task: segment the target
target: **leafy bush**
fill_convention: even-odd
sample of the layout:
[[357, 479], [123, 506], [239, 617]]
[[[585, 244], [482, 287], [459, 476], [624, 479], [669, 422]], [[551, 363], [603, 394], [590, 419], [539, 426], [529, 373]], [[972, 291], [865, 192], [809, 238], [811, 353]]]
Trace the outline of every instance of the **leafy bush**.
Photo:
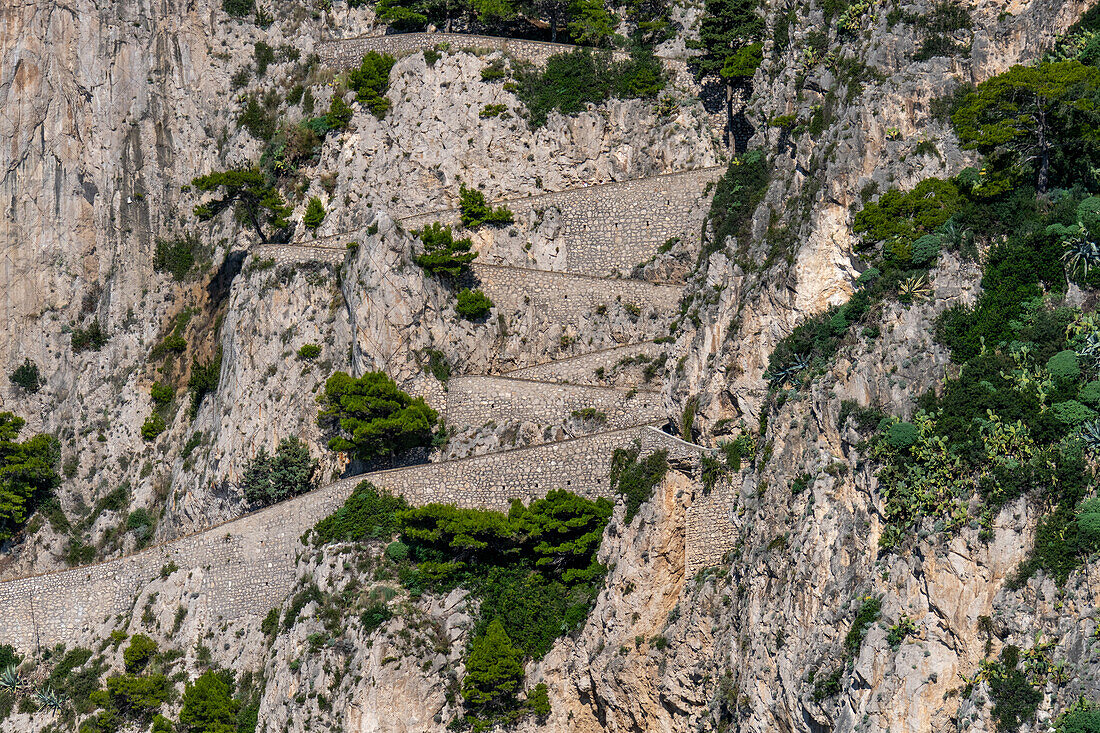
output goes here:
[[245, 469], [242, 482], [243, 496], [249, 504], [263, 506], [279, 502], [312, 490], [314, 477], [318, 466], [318, 460], [311, 460], [308, 446], [294, 435], [280, 441], [274, 456], [269, 456], [263, 447]]
[[487, 223], [495, 226], [509, 224], [514, 221], [513, 213], [506, 207], [502, 206], [495, 209], [488, 206], [484, 195], [481, 191], [469, 188], [462, 184], [460, 188], [460, 207], [462, 226], [472, 229]]
[[170, 404], [175, 395], [175, 390], [171, 385], [159, 382], [154, 382], [150, 389], [150, 395], [153, 402], [157, 407], [164, 407]]
[[891, 424], [886, 433], [886, 439], [895, 450], [900, 451], [905, 451], [915, 444], [918, 438], [918, 429], [913, 423], [902, 421]]
[[74, 354], [78, 354], [88, 350], [97, 351], [107, 343], [108, 337], [103, 331], [98, 321], [94, 319], [87, 328], [73, 328], [71, 334], [71, 345]]
[[267, 69], [270, 64], [275, 62], [275, 53], [273, 48], [269, 45], [262, 41], [256, 41], [254, 44], [254, 56], [255, 68], [257, 77], [263, 77], [266, 73]]
[[493, 306], [492, 301], [479, 289], [472, 290], [468, 288], [463, 288], [456, 294], [456, 311], [462, 317], [468, 320], [476, 320], [484, 318], [489, 312]]
[[556, 110], [567, 116], [583, 112], [587, 104], [599, 104], [609, 98], [638, 98], [655, 99], [666, 83], [664, 73], [659, 61], [647, 50], [633, 50], [630, 59], [620, 62], [613, 61], [610, 53], [579, 49], [570, 53], [551, 56], [542, 71], [531, 68], [517, 72], [517, 95], [527, 108], [530, 124], [536, 128], [543, 126], [550, 112]]
[[224, 11], [232, 16], [240, 18], [245, 17], [252, 13], [255, 9], [255, 0], [223, 0], [222, 5]]
[[169, 698], [172, 688], [166, 677], [162, 674], [139, 676], [132, 674], [123, 674], [110, 677], [105, 681], [109, 702], [123, 715], [131, 719], [146, 720], [159, 709]]
[[360, 620], [364, 634], [369, 634], [376, 630], [386, 623], [392, 617], [392, 613], [384, 602], [376, 601], [367, 607], [360, 616]]
[[271, 141], [278, 128], [278, 108], [279, 100], [277, 94], [270, 94], [262, 96], [254, 93], [245, 95], [242, 99], [242, 106], [237, 117], [238, 126], [248, 131], [250, 135], [258, 140], [265, 142]]
[[1057, 733], [1100, 733], [1100, 709], [1096, 709], [1093, 705], [1082, 699], [1080, 703], [1074, 705], [1059, 718], [1055, 729]]
[[2, 412], [0, 416], [0, 540], [5, 540], [13, 536], [25, 523], [30, 514], [61, 481], [56, 469], [60, 459], [60, 445], [54, 436], [41, 434], [19, 443], [18, 436], [26, 421], [9, 412]]
[[318, 228], [325, 218], [326, 214], [323, 204], [319, 198], [315, 196], [310, 198], [305, 212], [303, 218], [303, 224], [308, 228], [314, 231]]
[[131, 639], [130, 643], [123, 652], [123, 660], [126, 671], [130, 673], [139, 673], [146, 667], [158, 650], [158, 645], [154, 640], [144, 634], [135, 634]]
[[329, 448], [338, 451], [354, 451], [355, 455], [364, 460], [371, 460], [399, 453], [412, 448], [430, 445], [438, 414], [421, 398], [413, 398], [398, 388], [395, 382], [382, 372], [370, 372], [357, 379], [343, 372], [335, 372], [326, 382], [319, 419], [319, 424], [335, 429], [338, 433], [329, 440]]
[[667, 451], [663, 450], [653, 452], [639, 462], [640, 446], [635, 445], [632, 449], [620, 448], [613, 451], [610, 474], [610, 484], [612, 489], [624, 497], [626, 504], [625, 523], [630, 524], [642, 504], [649, 500], [655, 488], [664, 478], [668, 470]]
[[166, 430], [167, 426], [164, 416], [158, 411], [154, 411], [150, 416], [146, 418], [140, 429], [140, 433], [144, 441], [153, 441]]
[[12, 372], [9, 378], [12, 383], [18, 386], [25, 392], [29, 394], [37, 393], [41, 387], [42, 383], [38, 366], [28, 358]]
[[153, 263], [154, 271], [169, 273], [177, 281], [184, 281], [191, 272], [203, 250], [201, 242], [197, 234], [192, 231], [171, 240], [157, 239]]
[[359, 67], [351, 69], [347, 74], [347, 87], [356, 93], [357, 100], [366, 106], [375, 117], [382, 119], [391, 106], [391, 102], [385, 96], [389, 83], [389, 76], [392, 68], [396, 61], [393, 56], [372, 51], [364, 56]]
[[470, 238], [455, 240], [451, 227], [435, 222], [413, 233], [422, 241], [423, 252], [415, 256], [414, 261], [431, 275], [443, 277], [457, 278], [468, 272], [470, 263], [477, 257], [477, 253], [471, 252], [472, 242]]
[[924, 235], [932, 234], [962, 207], [963, 199], [955, 182], [929, 177], [907, 192], [892, 189], [882, 196], [878, 202], [870, 203], [854, 217], [853, 231], [864, 235], [864, 248], [874, 242], [899, 242], [905, 244], [912, 244]]
[[1074, 382], [1080, 377], [1081, 371], [1076, 353], [1071, 350], [1063, 350], [1051, 357], [1046, 363], [1046, 367], [1052, 378], [1057, 381], [1064, 382]]
[[321, 353], [321, 346], [314, 344], [305, 344], [300, 347], [297, 353], [298, 358], [302, 360], [313, 360], [319, 357]]
[[391, 537], [398, 529], [398, 513], [408, 508], [408, 504], [402, 497], [395, 497], [379, 489], [368, 481], [364, 481], [359, 484], [341, 507], [314, 526], [314, 533], [317, 540], [323, 543], [354, 541]]

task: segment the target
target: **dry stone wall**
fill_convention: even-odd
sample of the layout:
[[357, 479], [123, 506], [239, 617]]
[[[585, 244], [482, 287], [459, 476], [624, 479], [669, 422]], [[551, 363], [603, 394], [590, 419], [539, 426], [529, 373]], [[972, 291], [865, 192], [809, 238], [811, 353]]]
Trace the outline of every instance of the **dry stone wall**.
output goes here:
[[324, 65], [338, 69], [346, 69], [359, 64], [363, 56], [371, 51], [398, 56], [413, 54], [448, 43], [452, 50], [501, 51], [516, 59], [542, 66], [551, 55], [570, 52], [577, 47], [571, 45], [470, 34], [413, 32], [361, 37], [321, 42], [317, 47], [317, 52]]
[[209, 619], [261, 615], [290, 593], [300, 535], [341, 505], [359, 482], [365, 479], [404, 497], [415, 505], [445, 501], [459, 506], [507, 510], [513, 498], [529, 501], [559, 487], [590, 497], [612, 495], [607, 480], [613, 449], [638, 443], [645, 452], [666, 448], [674, 460], [695, 463], [702, 449], [646, 426], [460, 460], [402, 468], [356, 476], [208, 530], [105, 563], [0, 583], [0, 641], [22, 649], [78, 643], [111, 616], [130, 613], [141, 589], [174, 563], [178, 571], [201, 576], [200, 594]]
[[578, 325], [598, 309], [624, 306], [640, 308], [642, 318], [648, 318], [655, 313], [663, 319], [673, 316], [680, 300], [681, 288], [671, 285], [655, 284], [639, 280], [596, 278], [570, 274], [492, 265], [475, 264], [472, 268], [481, 288], [496, 305], [521, 309], [531, 307], [552, 321], [564, 325]]
[[732, 519], [732, 511], [741, 486], [741, 475], [738, 474], [730, 480], [719, 482], [709, 494], [696, 499], [686, 512], [685, 525], [685, 577], [694, 576], [699, 570], [718, 564], [724, 555], [734, 547], [737, 534]]
[[[564, 262], [560, 269], [577, 274], [608, 275], [630, 270], [636, 265], [652, 258], [665, 243], [674, 238], [698, 238], [706, 215], [706, 207], [700, 206], [708, 187], [721, 177], [725, 167], [718, 166], [697, 170], [594, 186], [499, 202], [510, 209], [520, 220], [528, 213], [556, 209], [559, 213], [558, 237], [562, 242]], [[459, 212], [453, 209], [406, 217], [399, 222], [407, 230], [415, 230], [437, 221], [459, 225]], [[483, 256], [491, 259], [494, 255], [491, 247]]]
[[254, 264], [266, 260], [273, 260], [276, 265], [295, 264], [314, 262], [324, 262], [338, 267], [343, 264], [347, 251], [345, 247], [326, 246], [319, 244], [263, 244], [252, 247], [251, 252]]
[[643, 382], [641, 365], [627, 369], [620, 366], [624, 360], [642, 358], [653, 359], [658, 357], [665, 348], [651, 341], [591, 352], [577, 356], [522, 368], [507, 372], [505, 376], [554, 383], [581, 384], [603, 384], [597, 372], [602, 369], [608, 380], [612, 379], [618, 384], [625, 383], [640, 386]]
[[448, 384], [446, 418], [448, 426], [479, 427], [491, 421], [512, 420], [526, 420], [539, 424], [560, 424], [569, 419], [575, 411], [592, 408], [606, 415], [606, 428], [615, 429], [657, 422], [662, 416], [662, 403], [659, 393], [651, 391], [628, 391], [609, 388], [546, 383], [522, 379], [488, 376], [465, 376], [451, 379]]

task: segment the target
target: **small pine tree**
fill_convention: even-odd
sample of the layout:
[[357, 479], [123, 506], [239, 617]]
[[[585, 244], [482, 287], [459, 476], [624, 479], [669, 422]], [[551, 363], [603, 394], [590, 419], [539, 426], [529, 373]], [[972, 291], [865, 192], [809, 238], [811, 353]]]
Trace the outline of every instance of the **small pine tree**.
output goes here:
[[305, 226], [315, 232], [317, 228], [323, 221], [326, 215], [326, 213], [321, 199], [315, 196], [310, 198], [303, 219]]
[[477, 320], [485, 317], [493, 306], [492, 302], [480, 289], [472, 290], [464, 288], [458, 292], [456, 300], [456, 310], [460, 316], [468, 320]]
[[466, 273], [471, 262], [477, 257], [477, 253], [470, 252], [473, 243], [470, 238], [455, 240], [451, 228], [436, 222], [414, 233], [420, 238], [424, 249], [423, 253], [415, 257], [415, 262], [431, 275], [444, 277], [457, 278]]
[[28, 358], [20, 366], [16, 368], [10, 376], [10, 381], [23, 389], [26, 393], [31, 394], [38, 392], [41, 386], [41, 382], [39, 369], [36, 364]]
[[505, 709], [512, 706], [524, 680], [523, 652], [513, 646], [500, 621], [495, 618], [489, 625], [484, 635], [474, 640], [466, 667], [467, 674], [463, 681], [462, 694], [467, 704], [474, 708], [492, 711]]

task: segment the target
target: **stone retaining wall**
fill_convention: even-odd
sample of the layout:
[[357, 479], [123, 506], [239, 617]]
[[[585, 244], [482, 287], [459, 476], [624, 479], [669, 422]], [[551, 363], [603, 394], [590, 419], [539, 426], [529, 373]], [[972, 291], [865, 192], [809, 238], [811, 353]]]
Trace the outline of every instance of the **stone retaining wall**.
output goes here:
[[[720, 178], [726, 168], [720, 166], [691, 171], [586, 187], [493, 203], [506, 205], [521, 221], [528, 212], [541, 212], [552, 208], [558, 210], [560, 225], [557, 236], [562, 242], [565, 271], [591, 275], [609, 275], [630, 270], [636, 265], [652, 258], [661, 246], [673, 238], [698, 238], [707, 212], [704, 202], [708, 186]], [[459, 225], [458, 210], [451, 209], [406, 217], [400, 220], [401, 226], [410, 232], [437, 221]], [[491, 247], [485, 256], [494, 256]]]
[[607, 429], [616, 429], [657, 422], [663, 417], [662, 402], [659, 393], [650, 391], [629, 391], [600, 387], [553, 384], [527, 380], [492, 376], [464, 376], [451, 379], [448, 383], [446, 421], [449, 426], [466, 427], [479, 427], [491, 421], [526, 420], [542, 425], [563, 423], [570, 419], [574, 411], [593, 408], [605, 414]]
[[[506, 373], [507, 377], [535, 380], [542, 382], [579, 384], [601, 384], [595, 370], [602, 368], [606, 374], [615, 373], [618, 382], [618, 374], [623, 368], [615, 369], [621, 360], [643, 355], [652, 359], [658, 357], [665, 347], [652, 342], [646, 342], [592, 352], [573, 357], [517, 369]], [[631, 367], [628, 382], [637, 385], [642, 384], [641, 367]]]
[[322, 262], [337, 266], [343, 265], [347, 252], [346, 248], [342, 246], [338, 247], [332, 246], [338, 240], [344, 241], [348, 238], [332, 237], [322, 241], [333, 240], [328, 246], [320, 244], [265, 244], [257, 245], [251, 248], [253, 262], [259, 262], [265, 260], [274, 260], [277, 265], [306, 263], [311, 262]]
[[25, 651], [35, 647], [86, 642], [91, 633], [114, 615], [130, 613], [139, 594], [170, 563], [201, 578], [200, 594], [210, 619], [263, 615], [287, 596], [294, 580], [299, 536], [342, 504], [357, 484], [365, 479], [406, 497], [411, 503], [448, 502], [462, 506], [506, 510], [514, 497], [529, 501], [559, 487], [592, 497], [609, 494], [608, 475], [612, 450], [638, 442], [647, 451], [665, 448], [675, 460], [697, 461], [701, 449], [652, 428], [640, 427], [466, 459], [378, 472], [342, 480], [316, 491], [204, 531], [123, 558], [91, 566], [0, 583], [0, 641]]
[[492, 265], [474, 264], [472, 268], [481, 288], [496, 305], [518, 309], [532, 308], [552, 322], [564, 325], [578, 325], [588, 318], [602, 306], [608, 309], [626, 304], [641, 307], [641, 318], [648, 318], [654, 313], [667, 320], [677, 313], [681, 291], [678, 286], [649, 283], [642, 280], [593, 278], [571, 274]]
[[743, 480], [739, 473], [730, 480], [719, 482], [707, 496], [698, 496], [692, 505], [687, 509], [685, 521], [685, 577], [692, 577], [701, 569], [719, 564], [725, 554], [734, 547], [737, 534], [735, 525], [731, 522], [731, 515]]
[[[444, 44], [449, 44], [451, 50], [501, 51], [516, 59], [543, 67], [549, 57], [557, 54], [573, 52], [577, 47], [572, 45], [480, 35], [438, 32], [434, 33], [414, 32], [341, 39], [321, 42], [316, 48], [323, 65], [339, 69], [346, 69], [359, 64], [363, 56], [372, 51], [398, 57], [415, 53]], [[617, 60], [627, 59], [628, 53], [614, 52]], [[684, 65], [681, 60], [664, 59], [665, 63]]]

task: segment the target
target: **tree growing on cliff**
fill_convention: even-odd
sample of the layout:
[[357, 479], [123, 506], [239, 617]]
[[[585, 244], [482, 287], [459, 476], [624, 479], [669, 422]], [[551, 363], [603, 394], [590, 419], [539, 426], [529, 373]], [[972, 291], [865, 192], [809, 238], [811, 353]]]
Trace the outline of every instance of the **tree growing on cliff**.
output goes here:
[[249, 464], [244, 473], [242, 487], [245, 500], [251, 504], [264, 506], [281, 501], [309, 491], [313, 488], [313, 481], [318, 465], [317, 460], [311, 459], [308, 446], [295, 436], [281, 440], [274, 456], [270, 456], [264, 448]]
[[258, 168], [245, 169], [234, 169], [213, 173], [193, 179], [192, 185], [201, 192], [221, 192], [222, 196], [195, 206], [194, 213], [200, 221], [209, 221], [231, 207], [234, 209], [237, 219], [253, 229], [261, 241], [270, 241], [288, 233], [292, 225], [289, 218], [292, 211], [273, 184], [269, 183]]
[[513, 707], [524, 678], [523, 652], [513, 646], [500, 621], [493, 619], [484, 635], [474, 640], [466, 667], [466, 676], [463, 681], [462, 694], [468, 705], [478, 709], [494, 712]]
[[19, 443], [17, 439], [26, 421], [10, 412], [0, 413], [0, 540], [10, 538], [21, 528], [34, 508], [49, 492], [60, 484], [60, 478], [56, 471], [60, 455], [60, 446], [53, 436], [41, 434]]
[[751, 77], [762, 58], [760, 50], [751, 48], [759, 43], [765, 28], [764, 17], [758, 12], [759, 0], [705, 0], [705, 10], [700, 23], [698, 41], [688, 41], [689, 47], [702, 50], [702, 54], [691, 60], [697, 79], [716, 76], [729, 80], [736, 78]]
[[458, 278], [467, 272], [470, 264], [477, 256], [477, 252], [470, 252], [473, 243], [469, 237], [455, 240], [451, 227], [435, 222], [413, 233], [420, 238], [424, 252], [415, 256], [415, 262], [432, 276]]
[[234, 686], [231, 673], [207, 670], [204, 674], [186, 686], [180, 716], [180, 723], [191, 733], [237, 733], [237, 716], [241, 703], [233, 698]]
[[1100, 70], [1074, 61], [1041, 64], [1037, 67], [1017, 66], [980, 84], [953, 114], [952, 121], [964, 149], [974, 149], [989, 157], [995, 168], [1010, 173], [1026, 170], [1034, 175], [1034, 184], [1041, 194], [1052, 184], [1062, 187], [1097, 183], [1094, 172], [1100, 163]]
[[337, 434], [328, 441], [332, 450], [353, 452], [359, 459], [372, 460], [393, 455], [412, 448], [430, 445], [439, 414], [427, 405], [423, 398], [414, 398], [398, 388], [395, 382], [382, 371], [369, 372], [357, 379], [343, 372], [336, 372], [327, 380], [318, 421], [324, 427], [336, 428]]

